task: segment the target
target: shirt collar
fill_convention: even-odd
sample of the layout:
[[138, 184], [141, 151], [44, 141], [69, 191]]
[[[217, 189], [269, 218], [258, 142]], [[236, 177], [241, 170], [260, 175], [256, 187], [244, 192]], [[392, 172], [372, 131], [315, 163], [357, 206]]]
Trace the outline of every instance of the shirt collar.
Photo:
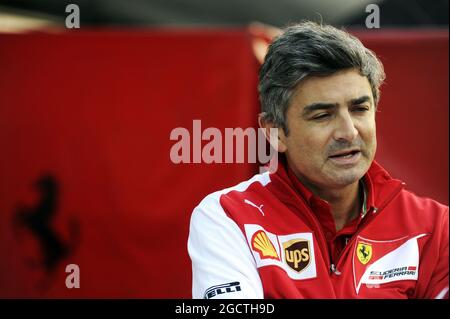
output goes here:
[[[305, 200], [309, 207], [313, 207], [313, 201], [323, 200], [313, 194], [306, 186], [302, 184], [293, 171], [288, 165], [286, 160], [281, 160], [279, 170], [282, 169], [287, 176], [294, 188], [301, 197]], [[361, 210], [361, 219], [374, 207], [373, 190], [372, 192], [373, 187], [371, 179], [368, 173], [367, 175], [366, 173], [360, 181], [363, 191], [363, 204]]]

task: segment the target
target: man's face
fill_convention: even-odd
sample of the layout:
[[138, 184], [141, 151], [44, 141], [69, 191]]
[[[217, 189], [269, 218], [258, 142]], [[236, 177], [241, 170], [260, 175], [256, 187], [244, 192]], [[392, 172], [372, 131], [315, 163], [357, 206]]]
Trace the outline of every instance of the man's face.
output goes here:
[[279, 152], [285, 152], [288, 163], [298, 178], [305, 184], [313, 188], [324, 189], [338, 189], [357, 182], [368, 170], [374, 158], [376, 149], [376, 137], [375, 108], [370, 84], [365, 76], [361, 76], [357, 70], [347, 69], [328, 76], [318, 77], [309, 77], [304, 80], [296, 87], [286, 114], [288, 133], [287, 137], [280, 128]]

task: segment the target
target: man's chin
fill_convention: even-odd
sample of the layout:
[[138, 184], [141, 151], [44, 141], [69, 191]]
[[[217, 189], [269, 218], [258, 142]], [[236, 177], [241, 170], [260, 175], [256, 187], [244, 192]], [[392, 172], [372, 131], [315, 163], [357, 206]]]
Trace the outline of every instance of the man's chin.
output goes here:
[[334, 171], [332, 175], [330, 176], [333, 184], [337, 187], [344, 187], [348, 186], [357, 182], [364, 176], [365, 172], [365, 171], [360, 168], [352, 168], [354, 169], [349, 169], [344, 171], [338, 172]]

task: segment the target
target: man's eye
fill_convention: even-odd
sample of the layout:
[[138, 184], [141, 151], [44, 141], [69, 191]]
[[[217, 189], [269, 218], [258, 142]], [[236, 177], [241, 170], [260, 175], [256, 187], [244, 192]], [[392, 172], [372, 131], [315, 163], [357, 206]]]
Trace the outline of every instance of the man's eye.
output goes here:
[[319, 120], [326, 119], [331, 115], [328, 113], [321, 113], [317, 115], [312, 118], [314, 120]]
[[369, 111], [369, 108], [365, 106], [358, 106], [353, 109], [353, 110], [357, 112], [364, 112]]

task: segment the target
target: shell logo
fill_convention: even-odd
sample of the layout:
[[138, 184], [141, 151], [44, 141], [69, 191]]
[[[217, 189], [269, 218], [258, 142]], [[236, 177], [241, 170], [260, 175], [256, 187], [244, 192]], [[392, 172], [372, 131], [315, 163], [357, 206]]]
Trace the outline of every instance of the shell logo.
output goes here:
[[252, 237], [252, 248], [259, 253], [260, 258], [263, 259], [267, 258], [280, 260], [280, 259], [274, 246], [270, 240], [265, 232], [261, 230], [258, 230]]

